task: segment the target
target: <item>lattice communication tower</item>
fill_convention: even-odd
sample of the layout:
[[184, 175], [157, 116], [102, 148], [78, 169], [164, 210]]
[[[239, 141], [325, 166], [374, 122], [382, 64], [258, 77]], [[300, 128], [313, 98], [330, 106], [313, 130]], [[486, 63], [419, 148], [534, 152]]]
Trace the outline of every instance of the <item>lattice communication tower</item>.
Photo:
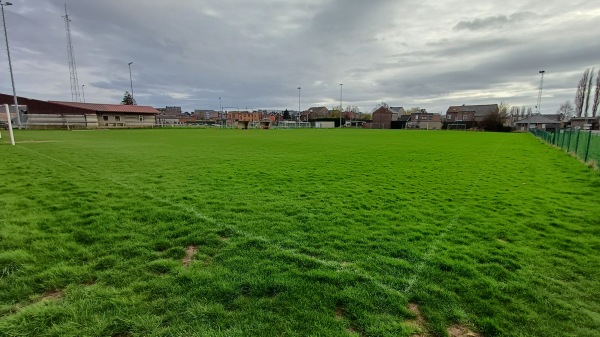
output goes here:
[[73, 102], [80, 102], [81, 100], [78, 81], [76, 65], [73, 46], [71, 35], [70, 23], [71, 21], [67, 10], [67, 6], [65, 3], [65, 16], [63, 16], [66, 26], [67, 49], [68, 53], [68, 57], [70, 76], [71, 89], [72, 99]]

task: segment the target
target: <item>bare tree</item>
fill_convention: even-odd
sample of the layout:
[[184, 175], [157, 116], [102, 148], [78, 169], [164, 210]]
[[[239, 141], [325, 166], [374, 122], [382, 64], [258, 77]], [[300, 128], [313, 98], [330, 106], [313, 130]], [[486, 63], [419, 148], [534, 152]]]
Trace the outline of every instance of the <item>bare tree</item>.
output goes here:
[[[592, 68], [591, 72], [589, 72], [589, 77], [587, 85], [587, 91], [585, 94], [585, 117], [588, 117], [589, 105], [590, 101], [591, 89], [595, 71], [595, 68]], [[585, 87], [584, 90], [585, 92]]]
[[590, 70], [588, 67], [584, 72], [579, 82], [576, 93], [575, 102], [575, 113], [577, 117], [581, 117], [582, 115], [585, 100], [586, 92]]
[[574, 108], [572, 104], [568, 99], [565, 103], [561, 104], [557, 112], [558, 113], [563, 115], [563, 120], [568, 120], [572, 117], [574, 112]]
[[515, 120], [518, 120], [519, 116], [519, 107], [515, 106], [513, 106], [511, 107], [510, 116], [513, 121]]
[[600, 69], [596, 77], [596, 86], [594, 96], [594, 102], [592, 108], [592, 116], [595, 117], [596, 117], [597, 112], [600, 101]]

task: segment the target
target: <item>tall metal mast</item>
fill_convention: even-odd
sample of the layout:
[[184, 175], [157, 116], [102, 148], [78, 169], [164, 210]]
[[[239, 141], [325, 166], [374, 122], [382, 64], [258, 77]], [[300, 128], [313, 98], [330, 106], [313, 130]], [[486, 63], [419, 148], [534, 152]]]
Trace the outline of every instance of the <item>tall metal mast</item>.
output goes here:
[[541, 76], [539, 90], [537, 105], [537, 113], [540, 114], [541, 112], [541, 104], [542, 96], [543, 84], [543, 80], [545, 72], [545, 70], [540, 70], [539, 73]]
[[73, 47], [71, 35], [70, 22], [71, 21], [67, 10], [67, 6], [65, 3], [65, 16], [63, 16], [66, 26], [67, 47], [68, 57], [70, 76], [71, 89], [72, 99], [73, 102], [79, 102], [81, 101], [78, 81], [76, 65]]

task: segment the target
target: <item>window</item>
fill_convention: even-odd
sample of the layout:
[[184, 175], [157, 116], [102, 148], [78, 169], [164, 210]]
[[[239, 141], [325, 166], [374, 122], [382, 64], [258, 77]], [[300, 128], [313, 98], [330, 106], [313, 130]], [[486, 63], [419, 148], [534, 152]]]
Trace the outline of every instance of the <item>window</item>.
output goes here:
[[103, 118], [104, 121], [108, 121], [108, 116], [104, 115]]
[[138, 117], [140, 122], [143, 122], [144, 120], [144, 119], [143, 115], [139, 115]]
[[120, 116], [115, 116], [115, 121], [120, 121], [121, 120]]
[[452, 119], [452, 115], [447, 115], [447, 119], [449, 120]]

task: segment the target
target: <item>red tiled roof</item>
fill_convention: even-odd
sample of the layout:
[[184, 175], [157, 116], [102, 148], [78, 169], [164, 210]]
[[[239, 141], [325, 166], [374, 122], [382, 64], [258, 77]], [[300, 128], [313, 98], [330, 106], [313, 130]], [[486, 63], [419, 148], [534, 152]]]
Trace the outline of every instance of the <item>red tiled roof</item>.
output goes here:
[[78, 102], [72, 102], [52, 101], [48, 101], [51, 103], [82, 109], [88, 110], [96, 112], [124, 113], [141, 114], [159, 114], [159, 111], [152, 107], [148, 106], [129, 105], [107, 104], [84, 103]]

